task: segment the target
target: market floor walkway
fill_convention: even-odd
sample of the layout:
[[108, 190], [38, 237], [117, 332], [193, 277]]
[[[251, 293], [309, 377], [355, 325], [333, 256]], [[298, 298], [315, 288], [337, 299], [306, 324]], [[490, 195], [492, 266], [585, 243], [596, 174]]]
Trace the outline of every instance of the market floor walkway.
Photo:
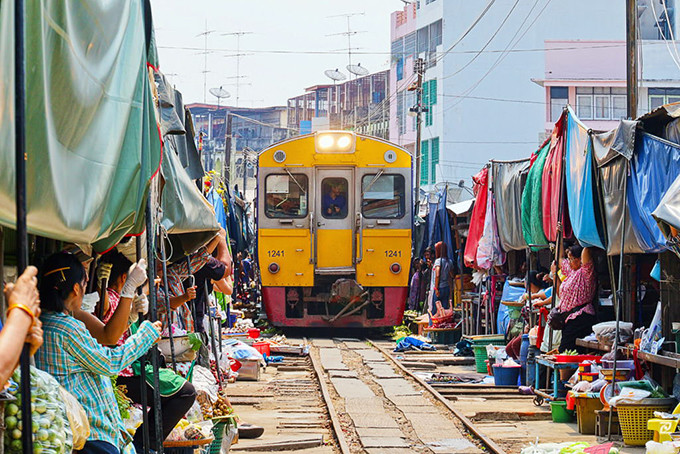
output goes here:
[[332, 386], [335, 410], [341, 415], [344, 432], [348, 439], [351, 449], [356, 452], [381, 453], [433, 452], [438, 453], [478, 453], [482, 451], [458, 425], [444, 406], [430, 398], [428, 394], [411, 379], [403, 376], [381, 352], [358, 340], [324, 340], [314, 340], [313, 354], [318, 354], [328, 382]]

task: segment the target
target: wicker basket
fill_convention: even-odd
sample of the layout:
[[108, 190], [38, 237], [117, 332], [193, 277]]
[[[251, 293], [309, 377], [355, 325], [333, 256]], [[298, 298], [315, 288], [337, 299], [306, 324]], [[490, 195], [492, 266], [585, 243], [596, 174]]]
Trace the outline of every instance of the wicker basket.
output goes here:
[[654, 411], [664, 412], [668, 412], [672, 407], [675, 401], [674, 399], [644, 399], [642, 403], [638, 404], [618, 404], [617, 409], [621, 430], [625, 444], [633, 446], [643, 446], [648, 441], [653, 440], [654, 431], [646, 429], [648, 420], [654, 418]]

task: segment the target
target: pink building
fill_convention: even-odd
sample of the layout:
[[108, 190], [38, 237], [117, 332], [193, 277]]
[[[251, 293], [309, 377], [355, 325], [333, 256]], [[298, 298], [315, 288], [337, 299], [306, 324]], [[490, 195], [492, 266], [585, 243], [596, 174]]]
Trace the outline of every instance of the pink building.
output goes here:
[[[533, 81], [544, 87], [546, 104], [545, 129], [548, 134], [566, 105], [571, 105], [579, 118], [592, 129], [603, 131], [615, 128], [619, 120], [627, 117], [626, 74], [626, 46], [624, 41], [551, 41], [545, 41], [545, 77]], [[642, 114], [665, 103], [680, 101], [680, 87], [674, 73], [678, 69], [671, 63], [662, 42], [656, 41], [642, 41], [643, 70], [640, 79], [638, 113]]]

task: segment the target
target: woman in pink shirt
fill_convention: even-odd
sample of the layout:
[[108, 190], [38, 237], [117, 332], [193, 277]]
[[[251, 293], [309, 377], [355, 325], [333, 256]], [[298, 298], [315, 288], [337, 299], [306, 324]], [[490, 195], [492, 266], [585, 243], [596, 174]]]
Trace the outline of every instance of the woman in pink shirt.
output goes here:
[[559, 306], [560, 312], [568, 314], [565, 325], [562, 331], [562, 339], [559, 349], [561, 351], [579, 349], [576, 345], [576, 339], [585, 337], [592, 332], [592, 326], [596, 322], [594, 302], [597, 288], [595, 271], [590, 248], [584, 248], [577, 244], [567, 248], [566, 255], [561, 264], [561, 270], [565, 277], [563, 281], [557, 285], [557, 291], [560, 299]]

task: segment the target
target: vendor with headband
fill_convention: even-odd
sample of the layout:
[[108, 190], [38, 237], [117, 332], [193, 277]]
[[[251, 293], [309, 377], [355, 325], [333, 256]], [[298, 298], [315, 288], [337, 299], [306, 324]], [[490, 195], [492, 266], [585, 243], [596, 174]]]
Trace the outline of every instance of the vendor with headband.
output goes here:
[[118, 374], [149, 350], [160, 336], [161, 322], [142, 321], [137, 332], [129, 337], [123, 345], [112, 348], [104, 347], [92, 336], [83, 323], [71, 315], [81, 307], [87, 283], [86, 270], [75, 255], [62, 252], [50, 256], [43, 265], [39, 279], [40, 296], [44, 312], [41, 316], [44, 332], [44, 343], [36, 355], [36, 365], [56, 378], [64, 388], [75, 396], [86, 411], [91, 429], [89, 438], [81, 452], [118, 454], [125, 445], [132, 441], [122, 421], [114, 395], [110, 377]]

